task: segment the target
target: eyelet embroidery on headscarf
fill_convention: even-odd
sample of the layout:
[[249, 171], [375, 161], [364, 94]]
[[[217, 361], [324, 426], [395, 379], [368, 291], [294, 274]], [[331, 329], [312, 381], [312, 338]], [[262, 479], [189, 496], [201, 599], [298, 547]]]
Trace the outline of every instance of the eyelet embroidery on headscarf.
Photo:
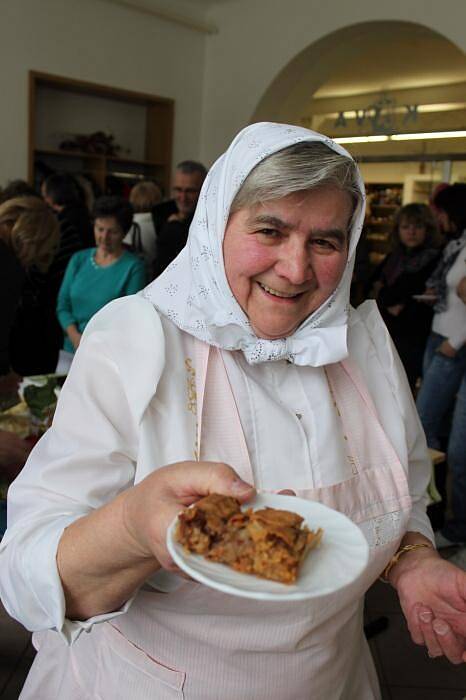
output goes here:
[[179, 288], [177, 284], [170, 283], [166, 288], [165, 286], [165, 290], [169, 296], [172, 296], [176, 294]]
[[176, 325], [179, 325], [179, 316], [177, 312], [172, 309], [168, 309], [166, 314], [169, 319]]
[[239, 188], [255, 165], [271, 154], [293, 144], [305, 141], [321, 141], [340, 154], [348, 156], [347, 152], [329, 138], [303, 128], [290, 125], [260, 123], [251, 125], [237, 135], [227, 152], [218, 159], [209, 172], [204, 182], [186, 246], [166, 270], [144, 290], [143, 296], [181, 329], [215, 346], [231, 350], [242, 350], [248, 362], [254, 363], [292, 358], [296, 365], [320, 366], [339, 361], [347, 356], [346, 338], [348, 315], [348, 304], [355, 248], [364, 218], [364, 187], [360, 179], [361, 202], [353, 218], [350, 236], [348, 262], [338, 287], [327, 301], [300, 325], [293, 334], [285, 339], [271, 341], [257, 338], [246, 315], [239, 306], [228, 285], [223, 265], [222, 241], [232, 202]]

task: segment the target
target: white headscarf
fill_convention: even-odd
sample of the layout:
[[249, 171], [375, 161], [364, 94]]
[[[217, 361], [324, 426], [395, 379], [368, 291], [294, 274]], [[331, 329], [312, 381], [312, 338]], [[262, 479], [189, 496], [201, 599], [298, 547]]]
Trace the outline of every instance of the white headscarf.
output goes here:
[[363, 182], [359, 175], [361, 200], [353, 217], [347, 265], [339, 285], [329, 298], [299, 326], [292, 335], [282, 339], [269, 340], [256, 337], [246, 316], [233, 295], [226, 279], [222, 249], [224, 233], [233, 199], [247, 176], [256, 165], [271, 154], [303, 141], [320, 141], [338, 153], [350, 157], [344, 149], [327, 137], [306, 129], [290, 125], [270, 123], [257, 123], [245, 128], [237, 135], [226, 152], [214, 163], [204, 182], [189, 233], [187, 245], [162, 274], [143, 291], [143, 295], [152, 302], [157, 309], [181, 329], [207, 343], [229, 350], [242, 350], [247, 361], [252, 364], [272, 360], [286, 359], [299, 365], [319, 366], [340, 361], [347, 356], [347, 327], [350, 287], [356, 247], [362, 228], [365, 210]]

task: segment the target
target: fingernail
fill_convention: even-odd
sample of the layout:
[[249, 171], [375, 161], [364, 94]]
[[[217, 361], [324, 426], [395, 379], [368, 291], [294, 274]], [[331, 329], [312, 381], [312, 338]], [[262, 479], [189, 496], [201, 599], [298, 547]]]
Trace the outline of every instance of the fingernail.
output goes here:
[[441, 620], [434, 620], [433, 624], [433, 628], [436, 634], [442, 635], [446, 635], [449, 630], [449, 626], [445, 621]]
[[419, 613], [419, 618], [420, 618], [422, 622], [427, 623], [431, 621], [433, 616], [431, 612], [426, 611]]
[[241, 493], [252, 490], [253, 488], [252, 486], [243, 481], [239, 479], [237, 479], [232, 482], [232, 491], [237, 493]]

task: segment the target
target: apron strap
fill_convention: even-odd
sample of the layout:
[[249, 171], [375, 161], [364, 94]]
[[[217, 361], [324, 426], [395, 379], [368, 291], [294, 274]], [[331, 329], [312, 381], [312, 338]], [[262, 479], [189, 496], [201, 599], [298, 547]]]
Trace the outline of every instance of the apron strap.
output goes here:
[[344, 437], [351, 453], [348, 458], [352, 464], [354, 474], [370, 464], [378, 464], [383, 454], [385, 464], [395, 469], [404, 471], [398, 457], [379, 420], [376, 408], [357, 367], [347, 358], [341, 362], [326, 366], [326, 374], [334, 402], [342, 422]]
[[196, 444], [196, 452], [197, 460], [200, 461], [200, 450], [201, 442], [202, 422], [208, 365], [211, 346], [194, 337], [195, 351], [195, 374], [196, 396], [197, 409]]
[[222, 461], [227, 461], [237, 472], [241, 478], [249, 483], [253, 484], [253, 474], [245, 437], [240, 420], [239, 413], [224, 362], [221, 350], [195, 338], [196, 383], [197, 403], [197, 431], [198, 459], [212, 459], [212, 455], [220, 456], [227, 455]]

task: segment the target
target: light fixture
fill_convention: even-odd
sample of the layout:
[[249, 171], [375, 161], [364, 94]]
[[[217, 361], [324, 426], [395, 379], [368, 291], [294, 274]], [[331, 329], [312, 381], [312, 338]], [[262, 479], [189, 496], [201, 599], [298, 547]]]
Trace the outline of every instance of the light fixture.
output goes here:
[[366, 143], [387, 141], [391, 140], [395, 141], [412, 140], [446, 139], [449, 138], [466, 138], [466, 130], [459, 130], [455, 131], [436, 132], [414, 133], [405, 133], [388, 135], [368, 136], [337, 137], [333, 139], [336, 143]]
[[466, 137], [466, 130], [460, 130], [456, 131], [434, 132], [418, 133], [393, 134], [390, 139], [397, 141], [408, 140], [433, 139], [458, 138], [462, 138]]
[[364, 136], [344, 137], [340, 137], [332, 139], [337, 143], [361, 143], [380, 142], [389, 140], [389, 136], [385, 135], [375, 135], [373, 136]]

